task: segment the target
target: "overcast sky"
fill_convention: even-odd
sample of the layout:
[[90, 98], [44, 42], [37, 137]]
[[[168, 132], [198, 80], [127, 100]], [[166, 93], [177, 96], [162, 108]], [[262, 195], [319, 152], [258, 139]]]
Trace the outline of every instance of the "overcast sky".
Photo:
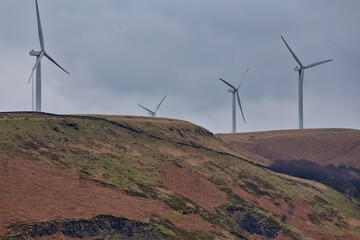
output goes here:
[[[360, 29], [360, 1], [354, 0], [200, 0], [39, 0], [39, 5], [46, 51], [72, 75], [67, 75], [44, 57], [42, 64], [43, 98], [42, 111], [62, 114], [89, 113], [127, 115], [148, 115], [145, 111], [137, 106], [138, 103], [154, 109], [163, 96], [168, 95], [157, 115], [163, 117], [187, 120], [204, 127], [214, 132], [229, 132], [231, 128], [231, 96], [226, 85], [217, 79], [221, 77], [235, 85], [239, 83], [247, 67], [251, 69], [239, 91], [247, 124], [242, 123], [240, 112], [237, 107], [237, 130], [241, 132], [283, 129], [293, 129], [298, 127], [298, 74], [292, 69], [297, 65], [279, 36], [283, 35], [304, 65], [333, 57], [334, 61], [305, 71], [304, 90], [304, 127], [309, 128], [360, 128]], [[0, 111], [31, 111], [32, 86], [27, 82], [36, 58], [29, 55], [29, 50], [40, 50], [36, 21], [35, 0], [0, 0]]]

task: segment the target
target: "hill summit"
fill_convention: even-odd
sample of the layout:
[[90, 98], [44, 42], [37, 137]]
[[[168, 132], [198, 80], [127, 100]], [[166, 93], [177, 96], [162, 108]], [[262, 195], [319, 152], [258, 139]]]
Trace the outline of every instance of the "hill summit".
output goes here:
[[221, 139], [230, 147], [240, 152], [247, 151], [255, 155], [260, 155], [263, 161], [257, 161], [268, 165], [274, 162], [279, 161], [306, 160], [311, 161], [323, 165], [328, 165], [332, 164], [336, 166], [342, 165], [356, 168], [360, 168], [360, 130], [350, 129], [303, 129], [301, 130], [284, 130], [261, 132], [257, 132], [237, 134], [220, 134], [216, 135]]
[[167, 119], [119, 116], [83, 115], [59, 115], [40, 113], [0, 113], [0, 238], [5, 239], [212, 239], [360, 239], [360, 206], [358, 201], [345, 196], [321, 184], [276, 173], [251, 158], [262, 157], [228, 148], [223, 141], [204, 128], [183, 121]]

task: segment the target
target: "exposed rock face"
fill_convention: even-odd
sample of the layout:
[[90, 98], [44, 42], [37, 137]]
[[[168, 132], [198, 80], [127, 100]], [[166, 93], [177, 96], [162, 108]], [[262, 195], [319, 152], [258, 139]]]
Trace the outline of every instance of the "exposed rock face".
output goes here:
[[126, 220], [128, 219], [106, 215], [101, 215], [88, 220], [77, 220], [79, 221], [66, 220], [50, 222], [41, 222], [28, 225], [22, 225], [10, 226], [11, 230], [7, 237], [4, 239], [27, 239], [31, 238], [35, 239], [43, 237], [50, 237], [56, 234], [59, 234], [71, 238], [78, 238], [82, 239], [87, 238], [102, 238], [112, 236], [119, 239], [131, 240], [134, 239], [144, 239], [149, 240], [166, 239], [164, 235], [155, 227], [148, 223]]
[[266, 237], [268, 239], [273, 239], [277, 237], [280, 230], [279, 226], [276, 225], [278, 224], [271, 224], [271, 220], [270, 222], [269, 219], [263, 218], [249, 214], [244, 209], [236, 207], [228, 207], [227, 210], [229, 214], [233, 217], [236, 222], [240, 227], [242, 229], [250, 233], [251, 234], [255, 234]]

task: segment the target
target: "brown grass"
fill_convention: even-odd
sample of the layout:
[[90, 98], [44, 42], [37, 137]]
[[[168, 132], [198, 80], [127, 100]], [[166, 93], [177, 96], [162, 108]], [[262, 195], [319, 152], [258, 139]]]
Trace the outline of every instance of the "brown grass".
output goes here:
[[10, 159], [0, 155], [0, 236], [4, 236], [6, 232], [5, 226], [10, 223], [19, 222], [30, 223], [38, 221], [48, 221], [60, 219], [87, 219], [100, 214], [107, 214], [124, 217], [133, 220], [149, 220], [154, 214], [168, 219], [174, 224], [179, 227], [189, 231], [198, 230], [206, 232], [217, 230], [217, 228], [195, 215], [187, 216], [182, 215], [155, 201], [132, 197], [117, 189], [103, 186], [90, 180], [82, 179], [77, 175], [67, 170], [59, 168], [43, 163], [20, 159]]
[[185, 168], [181, 168], [171, 165], [162, 165], [160, 169], [161, 173], [162, 173], [159, 179], [166, 187], [174, 192], [184, 196], [200, 206], [211, 212], [215, 212], [215, 208], [219, 206], [228, 202], [226, 194], [218, 189], [217, 186], [202, 176], [193, 172], [189, 169]]
[[298, 160], [303, 159], [316, 162], [322, 164], [332, 164], [337, 165], [344, 164], [349, 166], [360, 167], [360, 130], [344, 129], [307, 129], [303, 130], [290, 130], [248, 133], [230, 134], [218, 134], [217, 136], [234, 149], [240, 151], [244, 149], [256, 155], [258, 155], [270, 161], [283, 160]]

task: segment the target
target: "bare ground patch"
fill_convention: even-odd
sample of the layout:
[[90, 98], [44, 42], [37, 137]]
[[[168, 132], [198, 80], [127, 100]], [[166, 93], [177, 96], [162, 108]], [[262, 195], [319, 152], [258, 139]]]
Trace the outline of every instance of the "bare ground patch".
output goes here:
[[223, 192], [217, 188], [217, 186], [210, 181], [200, 175], [193, 172], [189, 169], [184, 168], [180, 168], [172, 165], [162, 165], [160, 168], [161, 173], [162, 173], [159, 179], [166, 187], [174, 192], [179, 194], [191, 200], [195, 203], [207, 210], [211, 212], [215, 212], [215, 208], [219, 206], [228, 202], [226, 193]]

